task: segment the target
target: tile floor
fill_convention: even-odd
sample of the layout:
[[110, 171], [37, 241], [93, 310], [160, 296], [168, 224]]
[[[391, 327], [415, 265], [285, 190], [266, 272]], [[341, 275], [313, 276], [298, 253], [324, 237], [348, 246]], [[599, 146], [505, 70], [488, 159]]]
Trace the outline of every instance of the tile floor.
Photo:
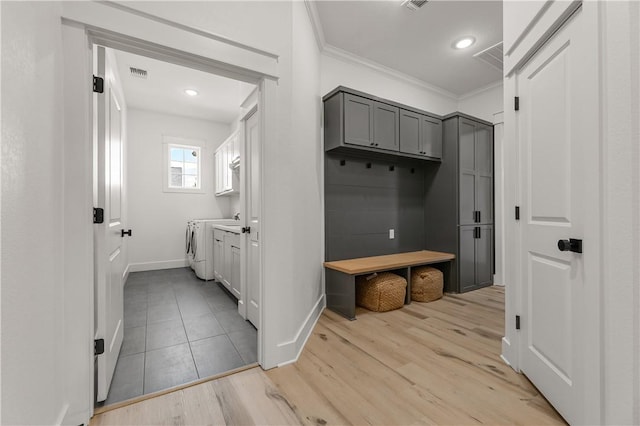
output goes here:
[[131, 273], [124, 287], [124, 339], [108, 397], [105, 404], [110, 404], [217, 374], [255, 362], [257, 358], [257, 333], [255, 328], [237, 313], [237, 300], [224, 290], [217, 282], [199, 280], [190, 268], [173, 269]]

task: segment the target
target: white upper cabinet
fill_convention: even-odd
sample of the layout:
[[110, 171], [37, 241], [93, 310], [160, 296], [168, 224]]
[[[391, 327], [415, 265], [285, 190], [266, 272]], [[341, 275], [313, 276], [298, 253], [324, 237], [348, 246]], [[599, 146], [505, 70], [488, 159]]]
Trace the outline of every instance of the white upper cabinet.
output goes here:
[[239, 132], [236, 131], [225, 140], [216, 151], [214, 156], [215, 174], [215, 196], [234, 194], [239, 192], [239, 169], [237, 166], [239, 163]]

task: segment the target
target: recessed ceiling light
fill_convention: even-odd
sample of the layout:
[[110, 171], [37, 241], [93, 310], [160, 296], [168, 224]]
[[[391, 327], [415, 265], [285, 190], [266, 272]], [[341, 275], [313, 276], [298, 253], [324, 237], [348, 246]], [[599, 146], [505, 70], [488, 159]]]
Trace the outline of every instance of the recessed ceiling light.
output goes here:
[[471, 36], [466, 36], [459, 39], [455, 42], [454, 41], [453, 47], [457, 49], [464, 49], [469, 47], [475, 43], [475, 38]]
[[198, 92], [195, 90], [191, 89], [187, 89], [183, 92], [188, 95], [193, 97], [198, 95]]

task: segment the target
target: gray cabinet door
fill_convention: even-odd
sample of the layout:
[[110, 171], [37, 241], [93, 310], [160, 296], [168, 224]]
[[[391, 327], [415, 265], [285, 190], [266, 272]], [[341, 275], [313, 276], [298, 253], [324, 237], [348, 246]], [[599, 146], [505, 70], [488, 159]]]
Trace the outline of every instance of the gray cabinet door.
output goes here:
[[459, 225], [468, 225], [476, 223], [474, 211], [476, 210], [476, 178], [475, 161], [476, 155], [475, 132], [475, 127], [474, 123], [467, 120], [460, 119], [459, 128]]
[[422, 148], [421, 134], [422, 116], [419, 114], [409, 111], [401, 109], [400, 112], [400, 152], [411, 154], [420, 155]]
[[461, 225], [476, 223], [493, 223], [493, 129], [489, 126], [461, 118], [459, 125], [459, 182], [460, 186], [459, 201], [459, 220]]
[[476, 176], [476, 207], [479, 217], [478, 223], [493, 223], [493, 129], [487, 125], [476, 124], [475, 138], [476, 148], [475, 152]]
[[421, 123], [422, 130], [421, 134], [422, 154], [434, 158], [442, 159], [442, 122], [440, 120], [426, 116], [422, 116]]
[[344, 94], [344, 143], [349, 144], [365, 146], [373, 146], [373, 140], [374, 128], [373, 130], [374, 101], [350, 94]]
[[394, 151], [399, 151], [399, 118], [400, 112], [399, 108], [386, 104], [378, 102], [374, 102], [374, 112], [373, 123], [374, 127], [373, 134], [373, 146], [377, 148]]
[[476, 287], [476, 275], [475, 244], [476, 246], [475, 231], [475, 226], [461, 226], [459, 229], [459, 250], [457, 259], [458, 267], [458, 291], [461, 292], [467, 291]]
[[493, 226], [489, 225], [478, 226], [479, 232], [478, 238], [475, 239], [475, 278], [477, 288], [491, 285], [493, 281]]

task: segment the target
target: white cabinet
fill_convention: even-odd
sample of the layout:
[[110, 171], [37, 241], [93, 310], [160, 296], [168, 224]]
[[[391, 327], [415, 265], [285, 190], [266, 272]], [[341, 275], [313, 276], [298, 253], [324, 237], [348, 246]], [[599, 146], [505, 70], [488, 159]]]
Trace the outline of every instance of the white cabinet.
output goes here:
[[239, 157], [239, 133], [236, 131], [219, 146], [214, 155], [215, 173], [215, 196], [234, 194], [238, 192], [239, 186], [239, 172], [237, 168], [234, 169], [230, 168], [230, 164]]
[[215, 278], [225, 286], [236, 298], [241, 299], [240, 263], [240, 235], [236, 233], [214, 228], [214, 272]]

